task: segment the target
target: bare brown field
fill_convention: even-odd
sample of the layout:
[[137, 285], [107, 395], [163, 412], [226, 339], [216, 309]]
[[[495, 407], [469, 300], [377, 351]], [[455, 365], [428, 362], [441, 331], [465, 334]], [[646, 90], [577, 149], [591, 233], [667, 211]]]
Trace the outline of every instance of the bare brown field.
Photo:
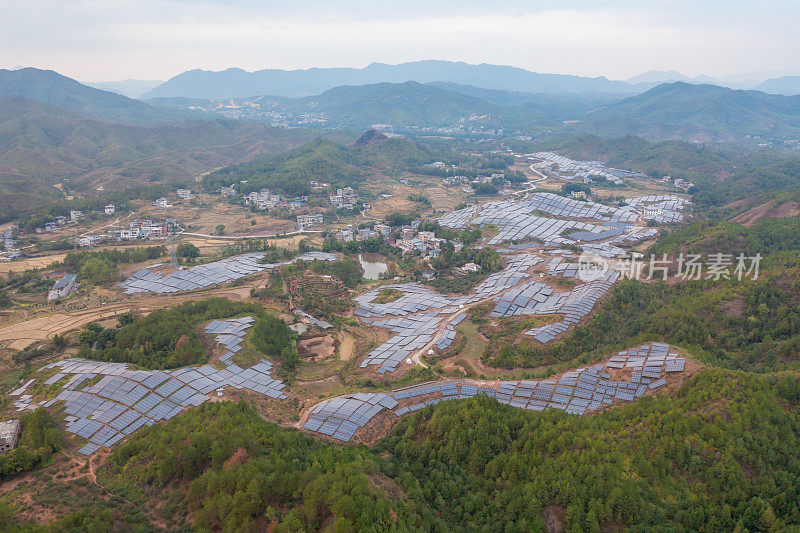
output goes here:
[[145, 314], [155, 309], [169, 307], [189, 300], [219, 296], [240, 300], [249, 298], [250, 286], [241, 286], [216, 289], [194, 293], [189, 293], [174, 295], [146, 295], [134, 298], [129, 298], [104, 305], [98, 305], [75, 311], [61, 310], [53, 312], [45, 310], [34, 316], [28, 316], [24, 313], [19, 313], [0, 328], [0, 342], [10, 348], [20, 350], [33, 343], [49, 340], [56, 334], [61, 335], [81, 328], [89, 323], [108, 319], [129, 311], [134, 310]]
[[26, 258], [9, 262], [0, 262], [0, 274], [7, 274], [12, 271], [19, 273], [29, 269], [34, 269], [45, 268], [55, 262], [61, 262], [67, 255], [64, 253], [45, 256]]
[[800, 214], [800, 206], [797, 202], [791, 201], [786, 201], [780, 202], [770, 201], [754, 207], [743, 213], [733, 218], [732, 221], [739, 223], [749, 228], [753, 226], [757, 221], [765, 219], [787, 218]]

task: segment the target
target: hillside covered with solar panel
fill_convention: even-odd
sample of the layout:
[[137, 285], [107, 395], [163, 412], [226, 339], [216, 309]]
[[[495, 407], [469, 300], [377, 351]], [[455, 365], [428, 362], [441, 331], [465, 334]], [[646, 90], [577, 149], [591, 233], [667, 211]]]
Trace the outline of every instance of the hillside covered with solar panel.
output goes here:
[[[0, 327], [0, 362], [8, 367], [0, 413], [23, 429], [14, 449], [0, 455], [0, 479], [11, 495], [0, 499], [0, 525], [44, 523], [43, 515], [64, 530], [102, 523], [100, 530], [372, 530], [590, 530], [674, 525], [675, 530], [757, 528], [772, 510], [773, 524], [791, 524], [794, 467], [776, 457], [794, 455], [797, 394], [793, 363], [795, 313], [785, 297], [797, 268], [781, 249], [793, 233], [759, 220], [743, 230], [707, 218], [709, 209], [673, 182], [595, 160], [574, 159], [551, 151], [474, 150], [451, 144], [416, 149], [392, 136], [369, 134], [361, 145], [346, 148], [326, 139], [284, 156], [220, 169], [113, 222], [95, 217], [86, 226], [110, 223], [114, 241], [95, 239], [39, 270], [7, 276], [14, 303]], [[716, 268], [688, 280], [699, 257], [718, 257]], [[760, 279], [752, 279], [759, 246], [766, 250]], [[65, 224], [64, 232], [84, 228], [80, 219]], [[758, 505], [758, 521], [746, 509]]]

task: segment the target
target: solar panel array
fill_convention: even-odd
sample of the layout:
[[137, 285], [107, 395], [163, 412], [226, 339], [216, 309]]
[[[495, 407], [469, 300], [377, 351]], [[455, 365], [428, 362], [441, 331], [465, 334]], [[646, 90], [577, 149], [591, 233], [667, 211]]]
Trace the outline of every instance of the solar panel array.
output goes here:
[[[367, 292], [354, 298], [358, 306], [354, 313], [358, 317], [383, 317], [387, 315], [403, 315], [425, 311], [432, 308], [442, 308], [455, 305], [455, 300], [437, 293], [429, 288], [416, 283], [405, 283], [385, 285]], [[402, 292], [402, 296], [392, 302], [378, 303], [373, 302], [383, 290], [396, 290]]]
[[[630, 350], [620, 352], [603, 363], [568, 371], [556, 379], [491, 382], [456, 380], [431, 382], [395, 390], [387, 393], [356, 393], [329, 399], [315, 406], [303, 428], [344, 441], [349, 441], [358, 428], [362, 427], [385, 409], [399, 417], [445, 400], [470, 398], [481, 394], [494, 397], [501, 403], [524, 409], [539, 411], [552, 408], [581, 416], [622, 401], [634, 401], [650, 390], [665, 386], [668, 374], [684, 372], [686, 361], [666, 344], [656, 342], [644, 344]], [[621, 369], [627, 369], [614, 380], [611, 373]]]
[[250, 328], [255, 319], [249, 316], [239, 318], [224, 320], [212, 320], [204, 329], [207, 334], [214, 335], [216, 341], [227, 349], [220, 358], [220, 360], [227, 363], [234, 354], [241, 350], [241, 345], [244, 341], [246, 330]]
[[622, 256], [626, 254], [625, 250], [617, 246], [606, 243], [590, 243], [581, 245], [582, 250], [600, 257], [611, 258]]
[[382, 410], [395, 408], [399, 404], [391, 395], [383, 393], [356, 393], [324, 401], [316, 405], [303, 426], [306, 429], [344, 441], [349, 441], [357, 429], [363, 426]]
[[[489, 276], [474, 289], [473, 293], [459, 297], [450, 297], [439, 294], [427, 287], [414, 283], [384, 285], [354, 298], [359, 305], [354, 314], [365, 322], [388, 329], [397, 334], [370, 352], [361, 364], [362, 369], [377, 364], [379, 374], [395, 370], [402, 361], [434, 341], [437, 348], [443, 350], [450, 346], [457, 335], [452, 327], [463, 319], [463, 313], [455, 324], [441, 328], [442, 322], [447, 321], [447, 316], [458, 312], [463, 306], [492, 297], [516, 285], [531, 275], [525, 272], [542, 259], [534, 254], [520, 254], [509, 257], [505, 269]], [[383, 289], [394, 289], [403, 293], [401, 297], [391, 303], [373, 303]], [[400, 318], [389, 318], [390, 314]]]
[[692, 203], [689, 200], [681, 197], [670, 195], [651, 195], [629, 199], [628, 202], [629, 206], [636, 208], [642, 212], [642, 215], [645, 220], [653, 220], [654, 222], [663, 224], [679, 222], [683, 220], [683, 216], [680, 212]]
[[616, 208], [597, 203], [577, 200], [561, 196], [551, 193], [536, 193], [519, 203], [531, 210], [538, 210], [559, 217], [592, 219], [601, 220], [610, 220], [619, 210]]
[[489, 240], [488, 244], [492, 245], [499, 244], [505, 241], [520, 241], [528, 239], [534, 239], [549, 244], [568, 244], [574, 242], [561, 236], [562, 231], [574, 229], [590, 231], [594, 229], [594, 225], [575, 221], [546, 218], [530, 214], [530, 209], [519, 202], [505, 201], [486, 204], [478, 216], [473, 220], [473, 224], [483, 227], [493, 225], [499, 228], [500, 232]]
[[535, 281], [531, 281], [520, 285], [508, 291], [497, 299], [495, 307], [489, 317], [513, 316], [517, 315], [534, 314], [537, 308], [547, 302], [549, 298], [553, 297], [555, 291], [550, 287], [546, 285]]
[[550, 314], [557, 313], [565, 315], [561, 321], [529, 330], [523, 333], [542, 343], [546, 343], [551, 341], [589, 314], [599, 299], [603, 297], [611, 288], [620, 275], [613, 271], [607, 271], [602, 278], [585, 283], [566, 293], [555, 293], [542, 302], [531, 300], [534, 304], [529, 307], [527, 314]]
[[450, 228], [459, 229], [467, 227], [475, 214], [479, 211], [480, 207], [476, 204], [459, 210], [450, 212], [438, 218], [438, 220], [441, 226]]
[[315, 260], [334, 261], [339, 257], [335, 254], [322, 252], [308, 252], [294, 259], [277, 263], [262, 264], [258, 262], [266, 255], [262, 253], [248, 253], [201, 265], [196, 266], [169, 274], [161, 274], [146, 268], [140, 270], [118, 285], [124, 289], [126, 294], [149, 292], [162, 293], [169, 293], [195, 290], [238, 279], [247, 275], [287, 265], [300, 260], [311, 261]]
[[646, 177], [646, 175], [638, 172], [607, 167], [600, 161], [586, 161], [576, 160], [551, 152], [539, 152], [528, 155], [528, 159], [540, 160], [532, 165], [534, 169], [547, 171], [554, 167], [559, 176], [568, 180], [586, 179], [596, 176], [604, 177], [616, 184], [623, 184], [622, 178], [631, 177]]
[[[574, 244], [578, 242], [595, 242], [612, 238], [616, 244], [631, 243], [654, 234], [654, 229], [634, 228], [628, 225], [642, 218], [660, 223], [678, 222], [684, 218], [680, 212], [691, 202], [683, 198], [669, 195], [653, 195], [629, 199], [626, 207], [616, 207], [590, 202], [585, 202], [563, 197], [550, 193], [535, 193], [519, 200], [508, 200], [488, 203], [480, 208], [474, 206], [444, 215], [438, 219], [442, 227], [463, 228], [472, 223], [479, 226], [496, 225], [501, 231], [489, 240], [488, 244], [495, 244], [533, 239], [549, 245]], [[557, 217], [599, 220], [605, 224], [599, 226], [576, 221], [536, 216], [534, 212], [544, 212]], [[572, 230], [566, 238], [562, 235], [565, 230]]]
[[375, 325], [386, 328], [397, 334], [370, 352], [360, 366], [364, 368], [371, 365], [379, 365], [377, 372], [382, 374], [388, 371], [394, 371], [403, 360], [424, 347], [433, 340], [439, 329], [440, 323], [443, 319], [437, 312], [430, 312], [389, 319], [375, 319], [368, 321]]
[[[54, 398], [40, 404], [48, 407], [59, 401], [64, 403], [66, 430], [90, 441], [79, 452], [89, 455], [101, 447], [109, 447], [146, 425], [171, 418], [188, 407], [200, 405], [207, 400], [207, 394], [221, 387], [252, 390], [274, 398], [286, 398], [282, 391], [284, 384], [272, 377], [272, 364], [264, 359], [247, 369], [229, 362], [230, 357], [239, 349], [246, 330], [254, 320], [251, 316], [227, 320], [214, 320], [206, 326], [205, 330], [227, 349], [221, 358], [222, 368], [205, 365], [168, 371], [133, 370], [123, 363], [108, 363], [72, 358], [48, 364], [43, 370], [58, 370], [44, 384], [55, 384], [64, 381], [61, 392]], [[30, 402], [31, 395], [20, 397], [27, 405], [24, 409], [39, 405]]]

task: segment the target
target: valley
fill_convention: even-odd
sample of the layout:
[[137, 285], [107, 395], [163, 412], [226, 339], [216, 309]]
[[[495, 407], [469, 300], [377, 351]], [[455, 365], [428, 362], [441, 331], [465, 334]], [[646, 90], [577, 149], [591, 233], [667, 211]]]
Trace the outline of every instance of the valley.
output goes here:
[[[497, 65], [425, 61], [342, 69], [187, 71], [163, 82], [84, 84], [50, 70], [0, 70], [0, 420], [19, 433], [0, 457], [0, 531], [469, 531], [790, 530], [800, 522], [797, 493], [800, 425], [800, 159], [797, 154], [798, 96], [669, 71], [622, 80], [538, 73]], [[140, 92], [136, 99], [98, 88]]]

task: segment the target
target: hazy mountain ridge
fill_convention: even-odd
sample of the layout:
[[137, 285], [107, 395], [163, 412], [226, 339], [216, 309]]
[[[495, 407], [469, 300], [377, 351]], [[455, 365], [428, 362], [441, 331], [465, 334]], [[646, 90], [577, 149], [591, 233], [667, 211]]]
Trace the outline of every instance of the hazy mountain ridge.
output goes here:
[[125, 80], [115, 81], [84, 82], [85, 85], [106, 91], [114, 92], [130, 98], [138, 98], [148, 91], [163, 83], [163, 80], [148, 80], [126, 79]]
[[169, 113], [141, 101], [128, 98], [119, 94], [90, 87], [53, 71], [30, 68], [16, 70], [0, 70], [0, 98], [4, 98], [17, 96], [52, 106], [73, 110], [98, 119], [136, 124], [148, 124], [166, 121], [180, 117], [177, 113]]
[[644, 93], [622, 100], [596, 112], [575, 127], [582, 132], [592, 132], [606, 136], [639, 135], [652, 139], [683, 139], [695, 141], [737, 141], [756, 136], [766, 140], [790, 138], [800, 133], [800, 96], [789, 97], [754, 91], [735, 90], [712, 85], [677, 82], [670, 84], [664, 84]]
[[222, 120], [199, 121], [150, 126], [114, 123], [18, 97], [0, 99], [0, 197], [0, 206], [31, 209], [53, 197], [57, 192], [52, 186], [67, 178], [76, 190], [90, 191], [99, 186], [107, 190], [148, 183], [181, 182], [192, 179], [199, 173], [260, 155], [281, 152], [308, 141], [314, 136], [310, 131], [297, 129], [278, 129], [254, 122]]
[[589, 77], [555, 74], [541, 74], [514, 67], [488, 64], [473, 65], [461, 62], [426, 60], [395, 65], [373, 63], [362, 69], [352, 68], [314, 68], [303, 70], [266, 69], [250, 72], [236, 68], [219, 71], [192, 70], [177, 75], [145, 94], [145, 98], [180, 96], [198, 98], [243, 98], [263, 94], [298, 97], [318, 94], [338, 86], [415, 81], [421, 83], [440, 81], [472, 85], [484, 88], [537, 92], [639, 92], [636, 88], [624, 82], [613, 81], [603, 77]]

